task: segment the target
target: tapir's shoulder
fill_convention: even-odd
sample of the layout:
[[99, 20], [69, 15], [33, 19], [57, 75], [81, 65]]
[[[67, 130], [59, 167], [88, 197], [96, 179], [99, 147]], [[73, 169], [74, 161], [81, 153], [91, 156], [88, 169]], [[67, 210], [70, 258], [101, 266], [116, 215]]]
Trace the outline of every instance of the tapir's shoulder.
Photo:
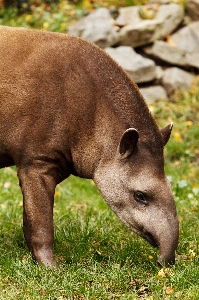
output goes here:
[[8, 42], [11, 40], [16, 40], [16, 41], [21, 39], [23, 45], [27, 43], [28, 42], [32, 42], [32, 46], [35, 46], [33, 45], [51, 41], [52, 44], [54, 42], [61, 43], [61, 41], [65, 41], [65, 42], [71, 39], [68, 35], [59, 33], [45, 31], [41, 30], [24, 28], [22, 27], [18, 27], [0, 26], [0, 40], [3, 42]]
[[[47, 52], [49, 58], [57, 59], [58, 60], [62, 59], [62, 64], [69, 54], [71, 62], [73, 60], [77, 61], [80, 57], [87, 60], [86, 62], [93, 60], [106, 63], [107, 59], [109, 64], [112, 60], [105, 52], [97, 46], [90, 42], [75, 36], [71, 36], [67, 34], [33, 29], [30, 29], [19, 27], [0, 26], [0, 54], [8, 56], [13, 55], [17, 57], [19, 53], [21, 60], [31, 53], [40, 53], [39, 57], [43, 56], [44, 58]], [[11, 51], [7, 52], [8, 49], [11, 49]]]

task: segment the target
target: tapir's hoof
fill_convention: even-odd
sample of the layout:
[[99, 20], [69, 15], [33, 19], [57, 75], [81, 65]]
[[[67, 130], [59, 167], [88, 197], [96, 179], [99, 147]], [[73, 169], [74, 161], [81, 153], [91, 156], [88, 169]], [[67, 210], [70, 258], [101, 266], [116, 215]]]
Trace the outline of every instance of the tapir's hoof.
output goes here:
[[59, 266], [56, 260], [52, 260], [54, 261], [49, 262], [51, 261], [44, 261], [46, 262], [42, 261], [38, 262], [39, 265], [47, 268], [54, 269], [58, 269], [59, 267]]
[[50, 255], [50, 257], [48, 256], [44, 256], [46, 255], [40, 256], [42, 255], [35, 257], [37, 256], [33, 255], [33, 258], [36, 263], [41, 266], [53, 269], [54, 268], [59, 268], [59, 266], [57, 262], [54, 257], [55, 256]]

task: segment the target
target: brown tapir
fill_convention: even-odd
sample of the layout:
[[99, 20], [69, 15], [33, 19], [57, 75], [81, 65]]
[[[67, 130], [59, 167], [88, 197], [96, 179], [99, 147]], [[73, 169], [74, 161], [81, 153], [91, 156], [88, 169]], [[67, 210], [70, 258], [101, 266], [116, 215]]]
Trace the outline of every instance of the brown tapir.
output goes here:
[[173, 264], [175, 260], [175, 252], [178, 242], [179, 228], [175, 205], [170, 186], [164, 172], [163, 148], [170, 136], [172, 124], [160, 131], [151, 115], [144, 100], [137, 87], [126, 74], [105, 52], [94, 45], [79, 38], [57, 33], [52, 33], [20, 28], [0, 27], [0, 168], [16, 165], [24, 202], [23, 228], [26, 241], [34, 259], [38, 262], [42, 262], [48, 267], [56, 264], [53, 252], [54, 231], [53, 226], [53, 211], [54, 193], [56, 185], [72, 174], [85, 178], [92, 178], [109, 206], [127, 226], [154, 246], [158, 246], [160, 253], [159, 263]]

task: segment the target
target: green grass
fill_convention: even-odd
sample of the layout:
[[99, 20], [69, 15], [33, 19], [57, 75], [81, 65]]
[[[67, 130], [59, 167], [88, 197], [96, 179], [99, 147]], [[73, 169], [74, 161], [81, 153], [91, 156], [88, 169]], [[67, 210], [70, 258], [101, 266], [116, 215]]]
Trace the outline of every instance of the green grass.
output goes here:
[[1, 190], [0, 203], [0, 225], [1, 229], [0, 238], [0, 299], [187, 299], [199, 299], [199, 250], [199, 185], [198, 181], [199, 175], [198, 165], [199, 156], [198, 146], [199, 124], [199, 85], [197, 82], [189, 93], [177, 95], [173, 102], [160, 102], [150, 107], [160, 126], [164, 126], [172, 120], [175, 122], [172, 137], [165, 150], [165, 156], [166, 172], [170, 179], [173, 187], [180, 223], [180, 237], [176, 265], [171, 269], [164, 269], [160, 271], [156, 263], [157, 251], [146, 242], [130, 232], [108, 208], [92, 181], [78, 178], [72, 176], [57, 187], [55, 195], [54, 221], [55, 225], [55, 253], [60, 265], [59, 270], [49, 270], [36, 265], [31, 259], [24, 241], [22, 230], [22, 198], [17, 179], [15, 168], [8, 168], [0, 170], [1, 178], [0, 186]]

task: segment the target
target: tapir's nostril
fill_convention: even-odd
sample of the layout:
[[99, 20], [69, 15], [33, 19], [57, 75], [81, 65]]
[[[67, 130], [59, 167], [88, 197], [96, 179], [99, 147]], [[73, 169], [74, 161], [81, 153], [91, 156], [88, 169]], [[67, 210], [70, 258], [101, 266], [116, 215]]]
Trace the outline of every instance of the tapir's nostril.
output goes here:
[[159, 267], [163, 268], [161, 267], [169, 267], [175, 264], [175, 256], [170, 259], [166, 260], [167, 259], [162, 259], [160, 256], [157, 261], [157, 262], [159, 266]]

